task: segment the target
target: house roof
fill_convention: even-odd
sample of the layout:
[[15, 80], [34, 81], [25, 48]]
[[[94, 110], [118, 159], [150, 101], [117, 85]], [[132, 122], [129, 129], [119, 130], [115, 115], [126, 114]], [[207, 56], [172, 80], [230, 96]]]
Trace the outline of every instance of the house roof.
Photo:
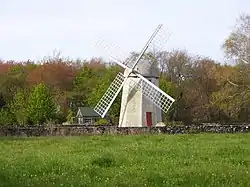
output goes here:
[[78, 113], [80, 109], [80, 111], [82, 116], [85, 117], [100, 117], [100, 115], [96, 113], [93, 109], [94, 108], [88, 107], [79, 107], [78, 109]]

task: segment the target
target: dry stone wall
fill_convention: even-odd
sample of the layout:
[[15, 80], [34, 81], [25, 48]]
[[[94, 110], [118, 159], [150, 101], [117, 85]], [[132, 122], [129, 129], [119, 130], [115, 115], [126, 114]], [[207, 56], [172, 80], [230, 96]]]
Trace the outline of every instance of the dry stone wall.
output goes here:
[[0, 129], [0, 136], [60, 136], [69, 136], [92, 135], [99, 135], [108, 134], [113, 135], [117, 134], [122, 135], [149, 134], [184, 134], [207, 133], [245, 133], [250, 132], [250, 124], [234, 124], [230, 125], [208, 124], [199, 124], [201, 125], [178, 126], [153, 127], [152, 128], [142, 127], [144, 128], [136, 127], [132, 127], [121, 128], [114, 126], [84, 126], [72, 125], [68, 126], [56, 125], [50, 127], [44, 126], [27, 126], [29, 127], [1, 126]]

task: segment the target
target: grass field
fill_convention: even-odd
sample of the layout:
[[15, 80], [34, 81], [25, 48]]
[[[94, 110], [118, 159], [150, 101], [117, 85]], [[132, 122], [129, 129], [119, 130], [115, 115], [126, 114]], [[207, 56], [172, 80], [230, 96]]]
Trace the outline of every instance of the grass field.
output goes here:
[[43, 187], [56, 186], [133, 186], [211, 186], [245, 186], [250, 186], [250, 134], [200, 134], [196, 135], [156, 135], [152, 136], [148, 135], [128, 136], [93, 136], [71, 137], [49, 137], [27, 138], [0, 138], [0, 186], [13, 186], [17, 187], [26, 186], [39, 186]]

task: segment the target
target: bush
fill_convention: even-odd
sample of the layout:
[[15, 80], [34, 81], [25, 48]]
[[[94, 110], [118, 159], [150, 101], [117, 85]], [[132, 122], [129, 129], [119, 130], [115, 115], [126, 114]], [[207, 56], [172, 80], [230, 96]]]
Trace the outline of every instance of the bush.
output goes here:
[[74, 116], [74, 114], [72, 110], [69, 110], [68, 113], [67, 118], [66, 116], [67, 121], [69, 124], [73, 124]]
[[10, 112], [9, 108], [5, 107], [1, 108], [0, 109], [0, 125], [13, 125], [17, 123], [16, 119], [13, 113]]
[[94, 124], [99, 125], [108, 125], [109, 124], [108, 120], [104, 119], [101, 119], [99, 120]]

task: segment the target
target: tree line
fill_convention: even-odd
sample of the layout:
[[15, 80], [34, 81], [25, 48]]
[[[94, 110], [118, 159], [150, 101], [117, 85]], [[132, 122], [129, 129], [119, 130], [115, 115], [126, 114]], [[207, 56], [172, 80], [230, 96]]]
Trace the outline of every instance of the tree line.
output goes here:
[[[249, 122], [250, 112], [250, 15], [246, 14], [242, 14], [236, 22], [235, 28], [222, 44], [222, 50], [224, 50], [226, 62], [218, 62], [208, 57], [194, 56], [183, 50], [163, 51], [158, 51], [154, 53], [150, 53], [150, 57], [157, 63], [160, 73], [160, 88], [177, 100], [173, 105], [168, 113], [163, 116], [165, 121], [180, 121], [184, 123], [203, 122]], [[28, 61], [24, 62], [8, 61], [0, 60], [0, 125], [21, 125], [42, 124], [50, 122], [54, 123], [73, 122], [73, 121], [79, 106], [95, 106], [115, 77], [117, 73], [124, 71], [121, 67], [113, 63], [106, 62], [100, 58], [94, 58], [90, 60], [74, 60], [61, 57], [59, 53], [57, 56], [45, 58], [39, 62]], [[111, 108], [109, 112], [114, 122], [117, 123], [120, 109], [121, 93]], [[131, 53], [132, 57], [136, 53]]]

